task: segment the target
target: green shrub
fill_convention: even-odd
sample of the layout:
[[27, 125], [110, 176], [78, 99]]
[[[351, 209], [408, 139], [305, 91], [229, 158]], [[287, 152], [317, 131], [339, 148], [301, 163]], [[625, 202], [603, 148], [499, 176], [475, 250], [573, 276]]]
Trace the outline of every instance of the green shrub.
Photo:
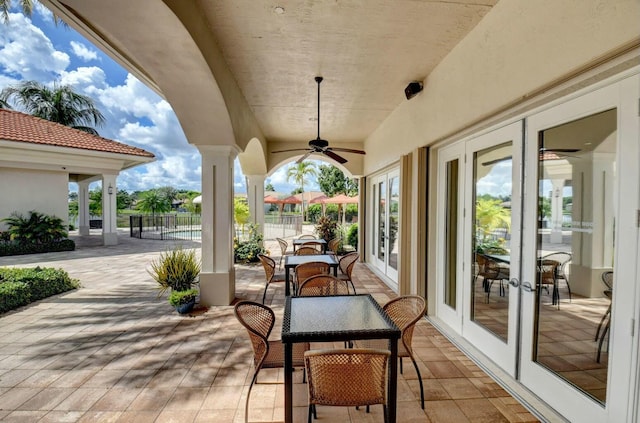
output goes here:
[[348, 228], [347, 239], [347, 243], [355, 248], [357, 248], [358, 242], [358, 223], [351, 225], [349, 229]]
[[350, 223], [357, 219], [358, 215], [358, 205], [356, 204], [347, 204], [344, 206], [345, 210], [345, 221], [346, 223]]
[[41, 299], [80, 287], [79, 281], [70, 277], [63, 269], [43, 268], [35, 267], [37, 268], [0, 268], [0, 312], [5, 312]]
[[71, 251], [75, 250], [75, 242], [70, 239], [63, 239], [55, 242], [40, 244], [26, 244], [13, 241], [7, 242], [0, 242], [0, 256], [7, 256], [31, 254], [66, 251]]
[[68, 235], [62, 219], [55, 216], [48, 215], [35, 211], [30, 211], [28, 218], [14, 211], [10, 217], [1, 220], [8, 225], [8, 231], [11, 235], [11, 239], [21, 244], [47, 244], [65, 239]]
[[322, 205], [320, 204], [312, 204], [308, 206], [307, 211], [307, 217], [308, 221], [315, 224], [318, 220], [319, 218], [322, 214]]
[[188, 289], [190, 290], [178, 291], [172, 291], [169, 296], [168, 301], [171, 306], [176, 307], [189, 302], [196, 299], [198, 294], [198, 289]]
[[237, 263], [246, 263], [259, 261], [258, 254], [264, 254], [265, 250], [263, 246], [263, 236], [258, 232], [256, 223], [249, 225], [249, 239], [246, 241], [239, 241], [238, 238], [234, 238], [234, 261]]
[[339, 206], [336, 204], [327, 204], [325, 207], [325, 216], [334, 221], [338, 221], [338, 214]]

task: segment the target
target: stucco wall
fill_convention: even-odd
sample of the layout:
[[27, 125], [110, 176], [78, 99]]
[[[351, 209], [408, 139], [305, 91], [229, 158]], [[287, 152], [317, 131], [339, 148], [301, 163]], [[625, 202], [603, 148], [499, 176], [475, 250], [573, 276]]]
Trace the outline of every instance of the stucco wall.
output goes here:
[[[14, 169], [0, 168], [0, 220], [8, 217], [12, 212], [16, 211], [26, 216], [29, 211], [33, 210], [62, 218], [64, 222], [68, 222], [68, 174], [59, 172], [34, 171]], [[0, 230], [6, 229], [6, 225], [0, 222]]]
[[504, 0], [499, 2], [471, 33], [459, 44], [427, 78], [424, 90], [420, 95], [401, 104], [366, 141], [365, 174], [369, 174], [398, 159], [401, 155], [451, 135], [469, 125], [498, 111], [559, 79], [569, 75], [623, 46], [640, 40], [640, 1], [636, 0], [546, 0], [526, 1]]

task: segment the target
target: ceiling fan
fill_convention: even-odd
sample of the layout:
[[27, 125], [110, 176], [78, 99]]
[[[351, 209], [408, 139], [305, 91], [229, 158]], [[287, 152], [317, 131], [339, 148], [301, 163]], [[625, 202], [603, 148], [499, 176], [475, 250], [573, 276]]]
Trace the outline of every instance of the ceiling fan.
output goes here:
[[[569, 148], [545, 148], [543, 147], [539, 149], [539, 156], [541, 161], [548, 160], [552, 160], [563, 159], [567, 157], [577, 157], [565, 154], [555, 154], [558, 153], [572, 153], [579, 152], [581, 149]], [[488, 161], [482, 163], [483, 166], [488, 166], [504, 161], [512, 159], [511, 155]], [[551, 158], [544, 155], [547, 153], [554, 153], [555, 156]]]
[[366, 154], [365, 151], [345, 148], [335, 148], [329, 147], [328, 141], [320, 138], [320, 85], [323, 80], [321, 76], [314, 77], [318, 87], [318, 99], [317, 138], [313, 139], [308, 142], [309, 148], [305, 148], [291, 149], [274, 151], [271, 153], [277, 153], [297, 151], [307, 151], [303, 156], [296, 161], [296, 163], [300, 163], [309, 157], [313, 153], [321, 153], [333, 159], [341, 164], [345, 164], [348, 160], [334, 152], [339, 152], [359, 154]]

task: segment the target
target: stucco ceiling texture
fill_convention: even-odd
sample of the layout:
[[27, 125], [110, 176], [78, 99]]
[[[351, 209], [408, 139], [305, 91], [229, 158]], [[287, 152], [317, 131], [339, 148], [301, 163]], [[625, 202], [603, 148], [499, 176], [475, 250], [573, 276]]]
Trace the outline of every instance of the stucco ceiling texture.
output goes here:
[[362, 142], [405, 98], [404, 89], [410, 81], [424, 81], [431, 71], [482, 18], [498, 0], [475, 1], [365, 0], [356, 1], [302, 0], [263, 1], [247, 0], [220, 1], [202, 0], [199, 5], [225, 60], [268, 141], [306, 142], [316, 136], [317, 97], [316, 74], [324, 77], [321, 87], [321, 137], [331, 142]]

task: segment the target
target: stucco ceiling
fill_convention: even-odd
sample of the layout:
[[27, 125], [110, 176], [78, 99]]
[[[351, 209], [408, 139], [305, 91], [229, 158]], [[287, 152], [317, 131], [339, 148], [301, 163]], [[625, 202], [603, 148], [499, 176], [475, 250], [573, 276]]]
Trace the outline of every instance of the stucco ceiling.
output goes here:
[[[331, 143], [362, 143], [405, 98], [404, 89], [410, 81], [424, 81], [428, 91], [428, 74], [477, 24], [498, 0], [459, 0], [445, 1], [423, 0], [294, 0], [266, 1], [244, 0], [167, 0], [105, 1], [97, 0], [43, 0], [66, 19], [71, 18], [73, 25], [140, 77], [160, 91], [172, 104], [190, 141], [195, 143], [220, 131], [201, 129], [212, 116], [204, 96], [221, 91], [228, 108], [231, 103], [247, 105], [265, 141], [291, 147], [289, 143], [301, 143], [300, 148], [316, 136], [317, 94], [315, 75], [323, 75], [321, 98], [321, 136]], [[231, 111], [229, 118], [237, 132], [240, 113]], [[214, 78], [203, 75], [203, 62]], [[209, 90], [210, 80], [215, 80], [217, 87]], [[241, 95], [230, 95], [229, 85]]]

